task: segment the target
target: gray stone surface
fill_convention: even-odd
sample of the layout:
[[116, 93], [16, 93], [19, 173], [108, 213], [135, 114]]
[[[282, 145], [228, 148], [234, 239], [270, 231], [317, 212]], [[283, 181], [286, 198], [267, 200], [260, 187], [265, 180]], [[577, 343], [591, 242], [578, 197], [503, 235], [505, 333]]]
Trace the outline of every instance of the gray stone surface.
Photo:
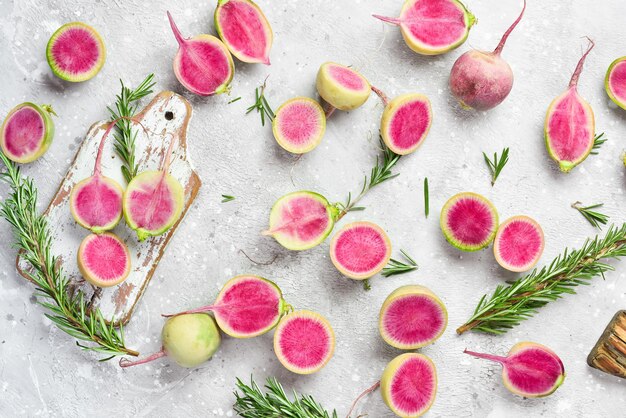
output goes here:
[[[438, 342], [420, 351], [432, 357], [439, 371], [439, 392], [429, 417], [616, 417], [624, 414], [626, 383], [586, 367], [585, 358], [613, 313], [626, 306], [626, 268], [623, 264], [576, 295], [551, 304], [538, 315], [504, 336], [456, 335], [453, 330], [468, 317], [481, 295], [514, 276], [497, 267], [490, 250], [464, 255], [447, 245], [438, 228], [438, 213], [445, 200], [457, 192], [469, 190], [485, 194], [495, 203], [503, 219], [516, 214], [529, 214], [543, 225], [547, 242], [542, 263], [548, 262], [566, 246], [578, 246], [596, 231], [569, 206], [572, 202], [605, 203], [604, 211], [619, 225], [626, 220], [625, 171], [619, 160], [626, 134], [626, 113], [614, 107], [603, 91], [604, 72], [612, 60], [625, 54], [624, 4], [622, 0], [549, 2], [530, 1], [526, 16], [502, 53], [517, 75], [513, 91], [504, 104], [489, 113], [463, 113], [448, 94], [447, 75], [454, 60], [470, 47], [491, 49], [520, 9], [519, 1], [467, 1], [479, 21], [466, 44], [445, 56], [419, 57], [406, 48], [398, 30], [368, 17], [372, 13], [397, 14], [401, 1], [259, 1], [276, 31], [271, 67], [238, 63], [231, 96], [200, 98], [187, 94], [175, 79], [170, 65], [177, 46], [167, 24], [165, 10], [170, 8], [185, 34], [212, 33], [213, 2], [192, 0], [167, 1], [107, 0], [86, 1], [0, 0], [1, 115], [23, 100], [53, 104], [58, 114], [56, 140], [45, 157], [23, 169], [37, 181], [42, 209], [48, 203], [90, 124], [107, 117], [106, 105], [113, 103], [120, 77], [132, 85], [154, 71], [160, 88], [184, 93], [196, 108], [189, 135], [189, 149], [205, 185], [174, 239], [126, 331], [128, 344], [144, 353], [159, 350], [160, 314], [211, 302], [221, 285], [236, 273], [255, 273], [277, 281], [293, 306], [316, 310], [330, 318], [337, 335], [336, 355], [323, 371], [308, 377], [295, 376], [282, 368], [273, 355], [271, 334], [245, 341], [226, 338], [214, 359], [196, 370], [185, 370], [164, 361], [126, 371], [78, 350], [72, 339], [52, 326], [32, 297], [32, 287], [16, 274], [8, 224], [0, 224], [0, 416], [232, 416], [234, 378], [277, 376], [287, 387], [313, 394], [320, 402], [344, 415], [355, 396], [378, 379], [386, 363], [401, 352], [384, 345], [375, 325], [382, 300], [396, 287], [410, 282], [428, 286], [447, 303], [450, 327]], [[296, 95], [315, 96], [314, 81], [318, 66], [327, 59], [353, 65], [390, 96], [411, 92], [425, 92], [433, 102], [434, 120], [428, 139], [418, 152], [398, 163], [401, 176], [371, 193], [363, 202], [368, 210], [347, 216], [344, 221], [365, 219], [377, 222], [388, 231], [396, 250], [403, 248], [416, 257], [421, 269], [406, 276], [373, 279], [371, 292], [337, 274], [328, 257], [328, 242], [308, 252], [290, 253], [259, 233], [266, 225], [270, 206], [281, 194], [300, 189], [315, 189], [333, 200], [343, 200], [369, 170], [376, 155], [376, 134], [382, 107], [374, 96], [358, 111], [334, 114], [321, 147], [299, 161], [277, 148], [269, 127], [261, 128], [257, 115], [244, 115], [255, 88], [269, 73], [268, 99], [275, 106]], [[584, 34], [596, 41], [578, 88], [595, 110], [598, 131], [610, 138], [601, 152], [568, 175], [560, 174], [544, 149], [542, 134], [544, 115], [550, 101], [564, 90], [585, 43]], [[563, 358], [568, 375], [564, 385], [548, 399], [528, 400], [511, 395], [501, 384], [499, 367], [462, 355], [464, 347], [503, 354], [518, 340], [545, 343]], [[65, 84], [51, 75], [44, 57], [46, 41], [58, 26], [74, 19], [91, 23], [103, 34], [108, 50], [107, 64], [95, 79], [78, 85]], [[511, 146], [511, 161], [492, 189], [481, 153], [499, 150]], [[377, 392], [362, 403], [361, 410], [373, 417], [391, 417]], [[422, 180], [428, 175], [431, 186], [431, 218], [423, 219]], [[278, 257], [271, 266], [252, 265], [238, 250], [262, 261]], [[222, 205], [220, 194], [236, 195], [237, 200]], [[228, 106], [227, 102], [240, 95], [243, 99]], [[0, 197], [6, 197], [7, 188], [0, 186]]]

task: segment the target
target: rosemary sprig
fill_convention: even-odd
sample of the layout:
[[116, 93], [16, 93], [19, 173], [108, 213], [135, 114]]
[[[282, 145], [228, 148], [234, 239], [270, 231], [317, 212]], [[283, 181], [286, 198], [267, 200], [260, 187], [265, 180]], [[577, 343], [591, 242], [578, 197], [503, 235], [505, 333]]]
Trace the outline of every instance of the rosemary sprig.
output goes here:
[[238, 97], [233, 99], [228, 102], [227, 104], [231, 104], [236, 102], [240, 100], [241, 100], [241, 96]]
[[406, 263], [393, 258], [391, 258], [389, 262], [385, 268], [383, 268], [381, 275], [385, 277], [389, 277], [395, 275], [403, 274], [417, 269], [418, 265], [414, 259], [408, 255], [405, 251], [401, 249], [400, 252], [407, 262]]
[[466, 323], [457, 329], [458, 335], [471, 330], [494, 334], [502, 334], [537, 313], [541, 307], [568, 294], [575, 294], [575, 286], [588, 285], [593, 278], [599, 276], [604, 277], [605, 272], [614, 270], [614, 267], [602, 260], [626, 257], [626, 223], [619, 228], [611, 225], [604, 238], [597, 236], [593, 239], [588, 239], [580, 250], [571, 250], [567, 249], [548, 266], [541, 269], [534, 269], [531, 273], [512, 282], [507, 286], [499, 285], [490, 297], [486, 294], [480, 300], [473, 314]]
[[345, 203], [338, 203], [335, 205], [341, 210], [336, 220], [339, 220], [349, 212], [363, 210], [366, 208], [356, 205], [372, 188], [386, 181], [397, 177], [399, 173], [393, 174], [391, 170], [399, 160], [401, 156], [393, 152], [386, 146], [381, 137], [379, 139], [382, 152], [381, 156], [377, 156], [375, 165], [372, 169], [369, 177], [365, 175], [362, 187], [356, 198], [352, 199], [352, 194], [349, 193]]
[[603, 206], [602, 203], [584, 207], [581, 202], [577, 201], [570, 206], [579, 211], [585, 218], [591, 224], [598, 229], [602, 229], [602, 225], [606, 225], [609, 220], [609, 216], [602, 213], [594, 210]]
[[271, 121], [276, 117], [264, 94], [265, 93], [267, 78], [266, 78], [261, 86], [255, 89], [255, 103], [247, 108], [246, 114], [248, 114], [254, 110], [255, 110], [259, 113], [261, 118], [262, 126], [265, 126], [265, 119], [266, 117]]
[[235, 198], [234, 196], [233, 196], [221, 194], [222, 198], [223, 198], [221, 202], [224, 203], [229, 202], [236, 199]]
[[[36, 286], [35, 294], [38, 298], [38, 303], [49, 310], [45, 315], [61, 330], [77, 339], [76, 344], [83, 349], [107, 355], [100, 361], [105, 361], [120, 355], [139, 355], [134, 351], [125, 347], [122, 325], [117, 331], [112, 322], [109, 326], [105, 321], [99, 309], [94, 311], [90, 309], [89, 302], [85, 300], [83, 293], [70, 291], [70, 284], [58, 262], [58, 258], [51, 254], [52, 237], [48, 225], [47, 218], [37, 213], [37, 190], [31, 178], [22, 177], [19, 168], [0, 152], [0, 158], [8, 170], [0, 174], [0, 179], [9, 184], [11, 191], [8, 197], [0, 205], [0, 216], [11, 224], [15, 241], [14, 246], [18, 251], [19, 256], [29, 264], [30, 268], [23, 272]], [[92, 343], [89, 345], [82, 345], [79, 341]]]
[[247, 418], [338, 418], [336, 411], [329, 413], [309, 395], [301, 395], [293, 390], [293, 400], [290, 399], [281, 385], [276, 378], [268, 378], [265, 385], [266, 393], [259, 387], [251, 377], [250, 387], [237, 378], [237, 387], [241, 394], [236, 390], [234, 394], [236, 398], [234, 409], [239, 416]]
[[427, 176], [424, 180], [424, 197], [425, 213], [425, 217], [428, 218], [429, 214], [429, 188], [428, 179]]
[[483, 152], [484, 159], [491, 173], [492, 177], [491, 184], [494, 185], [497, 179], [501, 172], [508, 162], [509, 158], [509, 147], [503, 149], [500, 158], [496, 152], [494, 155], [493, 160], [489, 159], [486, 153]]
[[602, 134], [599, 134], [594, 137], [594, 141], [591, 153], [592, 155], [596, 155], [598, 154], [601, 147], [601, 146], [609, 139], [604, 137], [604, 133], [600, 133]]
[[115, 138], [115, 149], [118, 155], [122, 160], [121, 172], [128, 183], [137, 175], [138, 167], [135, 161], [135, 143], [137, 132], [132, 132], [130, 119], [136, 114], [139, 100], [144, 97], [152, 93], [152, 89], [155, 85], [154, 78], [154, 74], [149, 74], [138, 87], [133, 90], [125, 86], [122, 80], [120, 80], [121, 88], [120, 94], [116, 95], [116, 100], [115, 109], [107, 107], [111, 115], [112, 120], [116, 120], [121, 119], [117, 122]]

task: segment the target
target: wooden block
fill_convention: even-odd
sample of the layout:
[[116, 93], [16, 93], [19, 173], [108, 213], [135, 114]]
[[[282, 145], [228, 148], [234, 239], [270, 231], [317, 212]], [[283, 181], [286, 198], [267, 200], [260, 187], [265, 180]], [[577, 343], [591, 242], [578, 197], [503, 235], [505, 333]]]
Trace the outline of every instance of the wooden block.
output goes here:
[[621, 310], [615, 315], [588, 356], [587, 361], [588, 365], [610, 374], [626, 379], [626, 310]]
[[[77, 182], [92, 175], [98, 146], [109, 121], [98, 122], [90, 128], [56, 194], [45, 212], [52, 235], [52, 254], [58, 256], [63, 271], [69, 279], [71, 289], [77, 289], [83, 292], [87, 300], [91, 300], [91, 309], [100, 309], [104, 317], [116, 324], [126, 324], [130, 319], [134, 309], [151, 279], [168, 243], [197, 195], [201, 182], [189, 158], [187, 151], [187, 129], [192, 113], [191, 105], [183, 97], [172, 92], [165, 91], [157, 95], [135, 118], [147, 129], [148, 134], [136, 123], [132, 129], [137, 132], [136, 143], [136, 161], [141, 171], [158, 169], [171, 140], [175, 137], [179, 144], [174, 149], [169, 172], [184, 186], [185, 196], [183, 212], [177, 223], [166, 233], [139, 243], [134, 232], [123, 221], [112, 231], [125, 241], [131, 253], [132, 270], [126, 281], [119, 285], [109, 288], [97, 288], [84, 281], [78, 269], [77, 254], [80, 243], [89, 232], [76, 224], [70, 213], [69, 196], [72, 189]], [[114, 137], [110, 134], [105, 145], [102, 161], [103, 175], [113, 178], [125, 187], [126, 183], [120, 171], [121, 161], [114, 150]], [[23, 270], [29, 266], [17, 258], [18, 269], [26, 279]]]

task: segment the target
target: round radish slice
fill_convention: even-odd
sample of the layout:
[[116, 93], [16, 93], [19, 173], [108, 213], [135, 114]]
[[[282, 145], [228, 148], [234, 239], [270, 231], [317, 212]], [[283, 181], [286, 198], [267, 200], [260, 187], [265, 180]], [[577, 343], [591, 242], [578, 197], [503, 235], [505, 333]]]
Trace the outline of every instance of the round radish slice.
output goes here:
[[389, 363], [383, 373], [380, 383], [381, 391], [384, 402], [397, 416], [405, 418], [413, 418], [421, 416], [429, 410], [435, 399], [437, 388], [437, 376], [435, 366], [431, 359], [424, 355], [415, 353], [407, 353], [398, 356]]
[[273, 36], [271, 27], [267, 19], [259, 7], [253, 2], [249, 0], [219, 0], [214, 14], [215, 26], [220, 37], [233, 55], [243, 62], [270, 64], [269, 55], [272, 46]]
[[324, 136], [326, 124], [326, 118], [323, 110], [319, 103], [312, 99], [305, 97], [296, 97], [282, 104], [277, 110], [272, 125], [274, 137], [280, 146], [284, 149], [292, 153], [299, 154], [310, 152], [318, 146]]
[[171, 228], [178, 220], [182, 213], [184, 202], [184, 189], [178, 180], [164, 171], [148, 171], [140, 174], [132, 179], [123, 195], [123, 211], [126, 222], [130, 228], [136, 231], [140, 242], [149, 237], [161, 235]]
[[364, 280], [373, 276], [380, 272], [390, 260], [392, 250], [390, 241], [386, 233], [376, 224], [369, 222], [355, 222], [346, 225], [333, 237], [330, 247], [330, 254], [331, 260], [335, 266], [343, 275], [356, 280]]
[[605, 79], [605, 88], [608, 95], [615, 104], [626, 110], [626, 57], [621, 57], [612, 62], [607, 71]]
[[38, 106], [32, 103], [22, 103], [11, 110], [0, 128], [0, 147], [3, 153], [11, 160], [17, 163], [29, 163], [34, 161], [41, 157], [48, 149], [54, 137], [54, 125], [50, 115], [55, 114], [50, 106]]
[[417, 285], [410, 285], [398, 288], [388, 296], [381, 308], [379, 319], [379, 328], [382, 338], [390, 345], [397, 348], [408, 350], [420, 348], [431, 344], [441, 336], [446, 328], [448, 319], [446, 308], [442, 301], [431, 291], [425, 287]]
[[402, 155], [410, 154], [418, 148], [426, 137], [429, 131], [432, 120], [432, 113], [430, 101], [426, 96], [419, 94], [405, 94], [397, 97], [387, 104], [383, 113], [381, 124], [381, 135], [386, 146], [392, 151], [397, 154]]
[[540, 344], [531, 342], [522, 342], [513, 346], [506, 357], [479, 353], [466, 350], [464, 352], [475, 357], [490, 360], [501, 364], [503, 368], [502, 375], [503, 382], [506, 388], [513, 393], [528, 398], [535, 398], [548, 396], [558, 389], [565, 379], [565, 373], [564, 366], [560, 358], [549, 348]]
[[192, 93], [203, 96], [208, 96], [227, 92], [234, 73], [234, 64], [230, 52], [221, 40], [213, 36], [204, 34], [189, 38], [184, 38], [175, 23], [170, 13], [167, 12], [172, 30], [179, 45], [179, 49], [174, 59], [173, 66], [175, 74], [180, 83]]
[[353, 69], [333, 62], [326, 62], [319, 67], [316, 83], [317, 90], [321, 97], [329, 104], [335, 108], [346, 111], [356, 109], [365, 103], [369, 97], [371, 92], [371, 87], [369, 83], [363, 76]]
[[279, 322], [274, 335], [274, 350], [280, 363], [290, 371], [299, 374], [311, 374], [317, 372], [326, 365], [333, 355], [335, 343], [334, 332], [329, 322], [322, 316], [314, 312], [306, 310], [299, 310], [287, 315]]
[[118, 224], [122, 217], [122, 199], [124, 191], [121, 186], [117, 182], [110, 178], [102, 176], [96, 177], [89, 177], [76, 184], [72, 190], [70, 197], [70, 209], [74, 219], [83, 227], [90, 230], [95, 233], [100, 233], [112, 229]]
[[328, 202], [326, 198], [319, 194], [307, 191], [301, 191], [288, 194], [282, 197], [275, 203], [270, 212], [269, 229], [263, 232], [264, 235], [271, 235], [284, 247], [291, 250], [304, 250], [312, 248], [324, 241], [333, 229], [338, 210]]
[[539, 224], [532, 219], [526, 216], [515, 216], [507, 220], [500, 225], [497, 231], [494, 242], [494, 254], [498, 263], [504, 268], [510, 271], [517, 272], [522, 272], [531, 269], [538, 261], [543, 253], [544, 245], [544, 237], [543, 232]]
[[404, 4], [399, 18], [391, 18], [378, 15], [373, 16], [388, 23], [400, 26], [402, 35], [407, 45], [415, 52], [425, 55], [438, 55], [451, 51], [464, 43], [468, 36], [470, 28], [474, 25], [476, 19], [459, 0], [407, 0]]
[[115, 235], [111, 233], [105, 233], [100, 235], [94, 234], [88, 235], [82, 242], [78, 251], [78, 265], [82, 275], [87, 281], [96, 286], [103, 287], [110, 287], [122, 283], [129, 275], [131, 268], [130, 253], [127, 247], [123, 241]]
[[494, 206], [484, 197], [478, 194], [469, 192], [457, 194], [448, 200], [442, 209], [440, 220], [440, 225], [445, 237], [450, 244], [459, 249], [465, 251], [477, 251], [486, 247], [491, 243], [494, 238], [498, 225], [498, 215]]
[[93, 78], [103, 67], [106, 57], [106, 49], [101, 37], [93, 27], [80, 22], [72, 22], [62, 26], [53, 34], [48, 43], [46, 52], [48, 64], [55, 75], [64, 80], [72, 82], [81, 82]]

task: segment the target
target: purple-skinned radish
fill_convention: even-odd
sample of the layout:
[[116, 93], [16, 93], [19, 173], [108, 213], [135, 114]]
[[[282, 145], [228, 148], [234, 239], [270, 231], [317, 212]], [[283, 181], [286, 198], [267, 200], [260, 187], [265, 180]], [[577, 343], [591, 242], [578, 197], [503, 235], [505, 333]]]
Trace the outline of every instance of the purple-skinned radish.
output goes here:
[[19, 105], [12, 109], [5, 119], [0, 129], [0, 148], [3, 154], [13, 162], [25, 164], [36, 160], [45, 154], [51, 144], [54, 137], [54, 125], [51, 116], [56, 115], [51, 106], [45, 105], [41, 106], [27, 102]]
[[391, 18], [373, 14], [373, 17], [400, 27], [405, 43], [414, 51], [423, 55], [439, 55], [450, 51], [463, 44], [469, 35], [469, 31], [474, 24], [476, 19], [459, 0], [406, 0], [398, 18]]
[[83, 278], [93, 285], [100, 287], [111, 287], [119, 284], [126, 280], [130, 273], [131, 269], [131, 255], [126, 245], [122, 240], [112, 233], [107, 232], [100, 234], [91, 234], [84, 238], [79, 248], [77, 255], [78, 266]]
[[189, 38], [184, 38], [175, 23], [171, 14], [167, 12], [168, 18], [175, 37], [179, 45], [179, 49], [174, 59], [173, 66], [175, 74], [180, 83], [192, 93], [202, 96], [208, 96], [227, 92], [234, 73], [234, 64], [230, 52], [220, 39], [213, 36], [204, 34]]
[[280, 146], [287, 151], [296, 154], [303, 154], [311, 151], [317, 147], [321, 142], [325, 133], [326, 123], [326, 117], [324, 111], [317, 101], [306, 97], [296, 97], [282, 104], [276, 111], [275, 116], [272, 122], [272, 128], [275, 139]]
[[243, 62], [254, 63], [270, 64], [269, 56], [273, 40], [273, 34], [272, 29], [267, 19], [259, 7], [250, 0], [219, 0], [214, 15], [215, 27], [220, 37], [233, 55]]
[[202, 313], [178, 315], [168, 319], [164, 324], [161, 335], [162, 343], [161, 350], [143, 359], [135, 361], [130, 361], [124, 358], [120, 360], [119, 365], [124, 368], [145, 364], [166, 356], [170, 358], [182, 367], [191, 368], [197, 367], [211, 358], [220, 346], [221, 338], [219, 331], [214, 319], [210, 315]]
[[164, 156], [163, 161], [159, 170], [142, 172], [133, 178], [124, 192], [122, 201], [124, 217], [127, 225], [137, 233], [139, 241], [143, 241], [148, 238], [161, 235], [168, 231], [179, 219], [183, 210], [185, 193], [183, 187], [179, 181], [169, 173], [171, 158], [174, 146], [177, 142], [177, 137], [173, 136]]
[[526, 6], [526, 0], [524, 0], [524, 6], [519, 16], [504, 34], [499, 43], [493, 52], [473, 50], [466, 52], [457, 59], [452, 68], [449, 81], [450, 90], [463, 107], [467, 109], [486, 110], [492, 109], [504, 101], [512, 89], [514, 77], [513, 72], [509, 64], [501, 58], [501, 52], [510, 34], [522, 19]]
[[502, 377], [505, 387], [513, 393], [528, 398], [535, 398], [548, 396], [558, 389], [565, 379], [565, 371], [561, 359], [549, 348], [533, 342], [522, 342], [513, 346], [506, 357], [488, 354], [478, 353], [466, 350], [463, 352], [475, 357], [496, 362], [502, 365]]
[[570, 80], [568, 88], [565, 92], [553, 100], [548, 109], [545, 120], [544, 133], [546, 147], [551, 158], [557, 162], [561, 171], [568, 172], [587, 158], [593, 149], [595, 140], [595, 120], [593, 111], [589, 103], [580, 96], [577, 89], [579, 79], [585, 60], [595, 45], [589, 37], [589, 46], [580, 59]]
[[46, 54], [48, 63], [52, 71], [57, 77], [70, 82], [81, 82], [93, 78], [103, 67], [106, 57], [106, 49], [101, 37], [93, 27], [80, 22], [71, 22], [60, 27], [51, 37], [47, 45]]
[[494, 241], [493, 249], [496, 260], [502, 267], [510, 271], [517, 272], [527, 271], [536, 265], [542, 255], [544, 247], [544, 235], [541, 226], [534, 220], [526, 216], [515, 216], [503, 222], [498, 228]]
[[608, 69], [605, 78], [605, 89], [609, 97], [616, 105], [625, 110], [626, 110], [626, 56], [613, 60]]
[[335, 342], [334, 332], [328, 320], [321, 315], [307, 310], [298, 310], [284, 316], [279, 323], [274, 334], [274, 351], [281, 364], [290, 371], [297, 374], [311, 374], [317, 372], [327, 364], [334, 354]]
[[486, 247], [493, 241], [498, 227], [498, 215], [496, 210], [492, 203], [487, 199], [479, 194], [468, 192], [464, 192], [455, 195], [448, 200], [442, 209], [440, 219], [440, 226], [447, 241], [453, 246], [463, 251], [477, 251]]
[[184, 314], [207, 312], [213, 312], [214, 317], [220, 329], [229, 336], [236, 338], [250, 338], [266, 333], [275, 327], [283, 315], [293, 309], [284, 300], [280, 288], [272, 282], [263, 278], [252, 275], [241, 275], [231, 279], [225, 284], [212, 305], [198, 308], [172, 315], [163, 315], [167, 317]]

